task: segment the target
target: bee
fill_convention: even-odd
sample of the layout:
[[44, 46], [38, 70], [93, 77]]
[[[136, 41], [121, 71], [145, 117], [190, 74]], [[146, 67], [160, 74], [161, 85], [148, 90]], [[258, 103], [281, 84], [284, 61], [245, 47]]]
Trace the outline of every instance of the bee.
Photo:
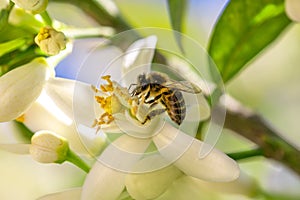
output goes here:
[[[132, 98], [138, 99], [137, 100], [138, 109], [133, 112], [142, 124], [144, 124], [156, 116], [166, 112], [172, 121], [179, 125], [182, 123], [186, 115], [186, 107], [182, 92], [194, 93], [196, 94], [201, 92], [201, 89], [191, 83], [187, 81], [176, 81], [168, 78], [168, 76], [162, 73], [152, 72], [148, 74], [142, 74], [138, 76], [137, 83], [130, 86], [135, 86], [131, 93]], [[148, 109], [140, 109], [145, 107]]]

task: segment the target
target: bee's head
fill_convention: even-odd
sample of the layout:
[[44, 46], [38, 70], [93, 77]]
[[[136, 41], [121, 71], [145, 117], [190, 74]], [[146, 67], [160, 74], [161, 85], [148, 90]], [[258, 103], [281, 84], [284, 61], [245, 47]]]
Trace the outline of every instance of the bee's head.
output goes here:
[[148, 82], [146, 78], [146, 75], [144, 74], [142, 74], [138, 76], [137, 84], [141, 86], [144, 85], [148, 84]]

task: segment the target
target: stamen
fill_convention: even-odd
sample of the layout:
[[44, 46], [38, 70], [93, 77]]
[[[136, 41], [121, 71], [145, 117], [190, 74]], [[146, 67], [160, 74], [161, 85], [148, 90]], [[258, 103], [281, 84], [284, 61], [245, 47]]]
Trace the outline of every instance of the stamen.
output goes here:
[[[108, 124], [110, 124], [114, 119], [114, 117], [112, 115], [112, 97], [114, 90], [113, 83], [110, 79], [111, 75], [108, 75], [100, 77], [108, 83], [106, 84], [100, 85], [101, 92], [102, 91], [106, 93], [109, 92], [111, 95], [107, 97], [99, 96], [95, 96], [95, 99], [97, 103], [99, 103], [101, 108], [105, 111], [99, 118], [100, 119], [95, 119], [94, 123], [93, 123], [92, 127], [98, 126], [98, 130], [97, 131], [100, 129], [101, 125]], [[96, 93], [100, 92], [99, 91], [95, 86], [92, 86], [92, 90]]]
[[100, 89], [104, 92], [113, 92], [114, 90], [113, 84], [111, 80], [110, 79], [111, 76], [109, 75], [105, 75], [107, 76], [102, 76], [101, 78], [106, 81], [107, 81], [108, 84], [100, 85]]

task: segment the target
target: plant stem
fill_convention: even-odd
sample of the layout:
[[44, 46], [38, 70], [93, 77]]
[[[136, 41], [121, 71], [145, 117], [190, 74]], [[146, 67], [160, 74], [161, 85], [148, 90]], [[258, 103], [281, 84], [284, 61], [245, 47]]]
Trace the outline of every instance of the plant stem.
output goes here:
[[49, 15], [47, 11], [45, 11], [40, 14], [40, 15], [44, 21], [47, 25], [52, 26], [52, 22], [53, 24], [52, 19]]
[[261, 117], [255, 114], [248, 115], [240, 111], [235, 111], [227, 110], [225, 122], [224, 127], [232, 130], [250, 140], [255, 143], [260, 147], [262, 155], [280, 162], [284, 164], [290, 168], [294, 171], [300, 176], [300, 151], [296, 148], [287, 142], [277, 133], [270, 127], [267, 124]]
[[21, 122], [19, 122], [15, 120], [13, 121], [17, 128], [20, 132], [23, 137], [30, 142], [31, 138], [34, 134], [32, 131]]
[[232, 153], [228, 153], [227, 155], [233, 159], [235, 160], [239, 160], [253, 157], [258, 156], [262, 156], [263, 154], [263, 150], [260, 148], [255, 148], [257, 149], [253, 149], [245, 151]]
[[78, 0], [51, 0], [54, 2], [59, 2], [68, 3], [73, 5], [79, 8], [92, 18], [99, 24], [103, 26], [108, 26], [113, 27], [119, 32], [120, 32], [132, 29], [131, 28], [119, 15], [115, 16], [112, 16], [98, 1], [94, 0], [84, 0], [86, 1]]
[[67, 156], [67, 161], [71, 162], [72, 163], [83, 170], [87, 173], [90, 171], [90, 166], [86, 163], [76, 154], [71, 150], [69, 149]]

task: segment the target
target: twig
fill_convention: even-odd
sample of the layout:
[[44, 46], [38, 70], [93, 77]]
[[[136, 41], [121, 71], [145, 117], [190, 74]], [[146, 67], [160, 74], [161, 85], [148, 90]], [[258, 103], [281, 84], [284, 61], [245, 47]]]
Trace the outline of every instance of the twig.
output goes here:
[[284, 164], [290, 168], [294, 171], [300, 176], [300, 151], [292, 145], [288, 143], [265, 122], [262, 118], [255, 114], [248, 115], [242, 112], [227, 110], [224, 128], [230, 129], [250, 140], [259, 146], [262, 152], [262, 156], [276, 160]]

